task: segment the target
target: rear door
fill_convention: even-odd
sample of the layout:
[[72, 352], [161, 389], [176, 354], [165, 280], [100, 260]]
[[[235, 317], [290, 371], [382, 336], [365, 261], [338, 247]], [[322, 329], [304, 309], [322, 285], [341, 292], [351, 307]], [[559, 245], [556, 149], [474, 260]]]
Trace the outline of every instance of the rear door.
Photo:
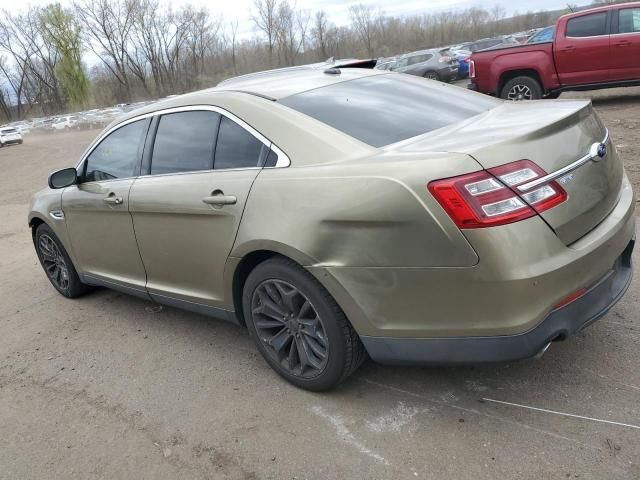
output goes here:
[[611, 79], [620, 81], [640, 79], [640, 6], [624, 8], [613, 12], [613, 26], [611, 38]]
[[266, 140], [242, 121], [214, 107], [187, 107], [168, 111], [155, 119], [155, 139], [143, 166], [148, 174], [137, 180], [130, 193], [130, 207], [141, 257], [147, 272], [147, 290], [156, 300], [195, 310], [222, 308], [224, 304], [223, 270], [234, 241], [246, 200], [253, 182], [268, 151]]
[[609, 59], [610, 51], [609, 18], [611, 12], [606, 11], [585, 14], [569, 18], [564, 26], [557, 32], [554, 47], [554, 55], [559, 78], [562, 85], [575, 85], [607, 82], [610, 77], [610, 63]]

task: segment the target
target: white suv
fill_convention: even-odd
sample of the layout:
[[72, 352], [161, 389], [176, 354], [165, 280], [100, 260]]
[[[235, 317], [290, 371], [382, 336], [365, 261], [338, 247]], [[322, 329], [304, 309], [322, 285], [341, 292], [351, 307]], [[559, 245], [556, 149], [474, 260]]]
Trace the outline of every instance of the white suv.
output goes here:
[[73, 128], [78, 128], [79, 118], [73, 114], [68, 116], [63, 116], [55, 118], [52, 124], [51, 123], [51, 128], [58, 130], [63, 130]]
[[11, 127], [2, 127], [0, 130], [0, 148], [6, 145], [15, 144], [23, 144], [23, 138], [19, 131], [15, 128]]

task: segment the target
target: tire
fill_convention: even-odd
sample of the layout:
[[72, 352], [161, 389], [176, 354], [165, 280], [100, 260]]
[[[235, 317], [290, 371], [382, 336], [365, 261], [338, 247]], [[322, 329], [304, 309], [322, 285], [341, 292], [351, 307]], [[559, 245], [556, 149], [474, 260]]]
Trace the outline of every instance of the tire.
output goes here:
[[[41, 265], [50, 282], [59, 293], [68, 298], [76, 298], [86, 293], [92, 289], [90, 286], [82, 283], [68, 254], [60, 241], [51, 228], [45, 224], [41, 224], [36, 229], [34, 240], [37, 255]], [[49, 255], [45, 254], [48, 250]]]
[[519, 76], [508, 81], [503, 87], [501, 91], [500, 96], [502, 99], [515, 101], [530, 100], [536, 100], [542, 98], [542, 88], [539, 82], [533, 78], [528, 76]]
[[334, 388], [352, 374], [367, 358], [366, 351], [357, 334], [336, 302], [315, 277], [293, 261], [283, 257], [274, 257], [260, 264], [249, 274], [243, 289], [243, 309], [246, 325], [258, 349], [266, 361], [278, 374], [291, 383], [301, 388], [312, 391], [324, 391]]
[[438, 73], [433, 71], [428, 71], [423, 74], [423, 77], [429, 79], [437, 81], [441, 80], [440, 79], [440, 77]]

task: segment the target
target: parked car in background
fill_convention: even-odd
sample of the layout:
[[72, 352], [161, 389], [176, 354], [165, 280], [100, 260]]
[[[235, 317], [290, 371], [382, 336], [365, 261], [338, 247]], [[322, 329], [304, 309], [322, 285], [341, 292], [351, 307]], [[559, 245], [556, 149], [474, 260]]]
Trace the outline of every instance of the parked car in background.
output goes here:
[[16, 129], [23, 136], [31, 132], [32, 124], [26, 121], [19, 121], [17, 122], [13, 122], [6, 125], [6, 127], [11, 127]]
[[352, 374], [368, 355], [378, 362], [421, 365], [511, 361], [541, 354], [552, 342], [576, 334], [606, 313], [623, 295], [631, 281], [635, 226], [635, 196], [613, 142], [589, 101], [514, 104], [414, 76], [360, 69], [300, 70], [232, 80], [224, 86], [168, 99], [125, 115], [98, 136], [74, 166], [51, 174], [46, 189], [34, 195], [27, 218], [43, 273], [60, 294], [74, 299], [97, 284], [246, 326], [265, 361], [281, 376], [303, 389], [330, 389]]
[[122, 109], [113, 107], [115, 108], [108, 108], [104, 109], [99, 112], [101, 115], [103, 117], [109, 122], [115, 118], [123, 114], [124, 113]]
[[68, 115], [64, 116], [60, 116], [55, 118], [51, 124], [51, 128], [54, 130], [65, 130], [74, 128], [75, 129], [79, 129], [79, 117], [75, 115]]
[[525, 43], [529, 44], [548, 42], [552, 42], [555, 30], [555, 26], [550, 26], [541, 29], [532, 35], [527, 39]]
[[458, 71], [457, 78], [467, 78], [469, 75], [469, 61], [471, 54], [471, 52], [467, 50], [455, 50], [451, 49], [452, 52], [458, 62]]
[[19, 144], [23, 144], [23, 137], [19, 131], [15, 128], [11, 127], [0, 127], [0, 148], [8, 145]]
[[386, 70], [390, 71], [395, 64], [397, 59], [397, 57], [390, 57], [386, 58], [382, 58], [378, 59], [378, 60], [374, 68], [374, 69], [379, 70]]
[[453, 53], [448, 49], [434, 49], [418, 51], [402, 55], [391, 61], [385, 61], [374, 67], [379, 70], [386, 70], [414, 75], [434, 80], [449, 82], [456, 79], [458, 72], [458, 61]]
[[545, 97], [554, 98], [564, 91], [596, 89], [640, 85], [640, 2], [620, 4], [613, 4], [565, 15], [558, 19], [552, 41], [544, 43], [531, 43], [518, 47], [477, 52], [472, 55], [470, 66], [471, 89], [510, 100], [531, 100]]

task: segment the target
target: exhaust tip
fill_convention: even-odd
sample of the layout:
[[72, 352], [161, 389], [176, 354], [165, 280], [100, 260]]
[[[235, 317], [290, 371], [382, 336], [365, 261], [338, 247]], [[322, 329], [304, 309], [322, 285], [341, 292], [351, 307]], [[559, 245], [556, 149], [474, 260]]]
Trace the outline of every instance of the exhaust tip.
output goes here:
[[548, 349], [550, 346], [553, 340], [551, 340], [532, 358], [537, 359], [535, 360], [540, 359]]

